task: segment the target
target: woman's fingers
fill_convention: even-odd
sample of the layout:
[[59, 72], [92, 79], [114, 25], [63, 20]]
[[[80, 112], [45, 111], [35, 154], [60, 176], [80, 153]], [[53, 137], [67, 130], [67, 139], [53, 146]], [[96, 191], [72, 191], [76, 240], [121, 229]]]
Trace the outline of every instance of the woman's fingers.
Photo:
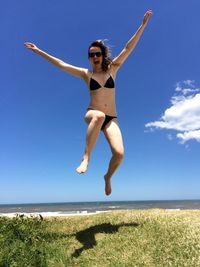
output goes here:
[[29, 42], [25, 42], [24, 45], [26, 47], [33, 50], [36, 50], [37, 48], [34, 44]]
[[27, 42], [23, 44], [27, 47], [33, 47], [35, 46], [31, 43]]
[[153, 13], [151, 10], [149, 10], [144, 14], [146, 15], [144, 15], [146, 19], [147, 19], [154, 14]]
[[146, 23], [147, 23], [149, 18], [151, 18], [149, 17], [153, 15], [153, 14], [152, 10], [148, 10], [145, 14], [143, 20], [143, 24], [146, 25]]
[[152, 10], [149, 10], [146, 12], [149, 16], [153, 15], [153, 14]]

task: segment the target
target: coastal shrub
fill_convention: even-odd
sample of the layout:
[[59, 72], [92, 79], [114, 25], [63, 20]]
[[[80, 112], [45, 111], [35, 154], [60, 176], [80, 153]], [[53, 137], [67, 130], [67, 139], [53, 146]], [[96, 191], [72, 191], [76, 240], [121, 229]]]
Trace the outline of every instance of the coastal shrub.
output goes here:
[[28, 218], [23, 215], [18, 215], [13, 219], [2, 217], [0, 219], [0, 267], [24, 267], [33, 266], [37, 267], [41, 266], [47, 266], [45, 260], [45, 240], [44, 235], [46, 224], [41, 216]]

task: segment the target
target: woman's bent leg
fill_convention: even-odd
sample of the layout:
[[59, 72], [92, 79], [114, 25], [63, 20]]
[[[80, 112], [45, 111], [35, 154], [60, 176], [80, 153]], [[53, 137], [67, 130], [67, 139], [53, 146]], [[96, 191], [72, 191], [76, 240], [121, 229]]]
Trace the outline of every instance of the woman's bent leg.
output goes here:
[[121, 132], [116, 119], [114, 119], [105, 127], [104, 131], [105, 137], [106, 137], [111, 149], [112, 153], [112, 158], [111, 158], [107, 172], [104, 177], [105, 181], [105, 193], [106, 195], [110, 195], [112, 190], [111, 187], [111, 178], [114, 173], [117, 169], [121, 163], [123, 159], [124, 155], [123, 139], [122, 138]]
[[94, 146], [97, 140], [100, 133], [101, 127], [105, 119], [105, 115], [103, 112], [96, 110], [88, 110], [85, 116], [85, 120], [88, 125], [87, 133], [86, 138], [86, 144], [84, 153], [81, 164], [80, 165], [76, 170], [78, 173], [82, 173], [86, 172], [90, 158], [91, 153]]

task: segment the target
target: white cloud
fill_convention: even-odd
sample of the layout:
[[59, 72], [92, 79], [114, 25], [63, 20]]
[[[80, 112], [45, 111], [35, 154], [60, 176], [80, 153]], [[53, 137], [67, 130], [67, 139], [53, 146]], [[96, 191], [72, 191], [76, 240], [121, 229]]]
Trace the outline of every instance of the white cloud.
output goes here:
[[183, 144], [187, 141], [191, 139], [196, 139], [196, 141], [200, 142], [200, 130], [195, 130], [197, 131], [191, 131], [182, 133], [178, 133], [177, 136], [177, 137], [181, 139], [181, 143], [183, 143]]
[[[200, 143], [200, 89], [194, 87], [194, 81], [190, 80], [187, 80], [182, 82], [177, 82], [175, 90], [175, 95], [171, 97], [170, 103], [171, 101], [171, 106], [164, 111], [164, 115], [160, 119], [160, 120], [147, 123], [145, 126], [151, 129], [167, 129], [174, 130], [178, 131], [177, 138], [181, 139], [181, 143], [184, 143], [189, 140], [194, 139]], [[187, 86], [187, 88], [184, 87]]]
[[182, 82], [184, 84], [192, 87], [196, 87], [194, 85], [195, 81], [193, 80], [186, 80]]

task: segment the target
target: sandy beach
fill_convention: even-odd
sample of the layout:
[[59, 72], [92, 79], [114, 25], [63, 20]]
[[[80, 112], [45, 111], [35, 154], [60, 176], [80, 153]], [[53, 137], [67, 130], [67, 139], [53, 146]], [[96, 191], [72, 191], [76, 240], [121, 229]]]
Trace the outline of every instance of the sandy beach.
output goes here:
[[91, 212], [83, 211], [79, 211], [75, 213], [71, 213], [55, 212], [50, 212], [32, 213], [0, 213], [0, 217], [4, 217], [13, 218], [17, 216], [18, 215], [23, 215], [27, 217], [32, 217], [36, 216], [36, 217], [40, 215], [45, 218], [46, 217], [61, 217], [76, 216], [93, 215], [101, 213], [110, 212], [108, 211], [101, 211]]
[[[17, 216], [18, 215], [23, 215], [27, 217], [37, 217], [41, 215], [43, 218], [52, 217], [62, 217], [79, 216], [84, 216], [95, 215], [101, 213], [112, 212], [112, 210], [107, 210], [103, 211], [98, 211], [92, 212], [82, 211], [78, 211], [75, 213], [65, 213], [57, 211], [58, 212], [50, 212], [32, 213], [0, 213], [0, 217], [4, 217], [13, 218]], [[169, 212], [173, 212], [180, 211], [180, 209], [163, 209], [164, 211]]]

